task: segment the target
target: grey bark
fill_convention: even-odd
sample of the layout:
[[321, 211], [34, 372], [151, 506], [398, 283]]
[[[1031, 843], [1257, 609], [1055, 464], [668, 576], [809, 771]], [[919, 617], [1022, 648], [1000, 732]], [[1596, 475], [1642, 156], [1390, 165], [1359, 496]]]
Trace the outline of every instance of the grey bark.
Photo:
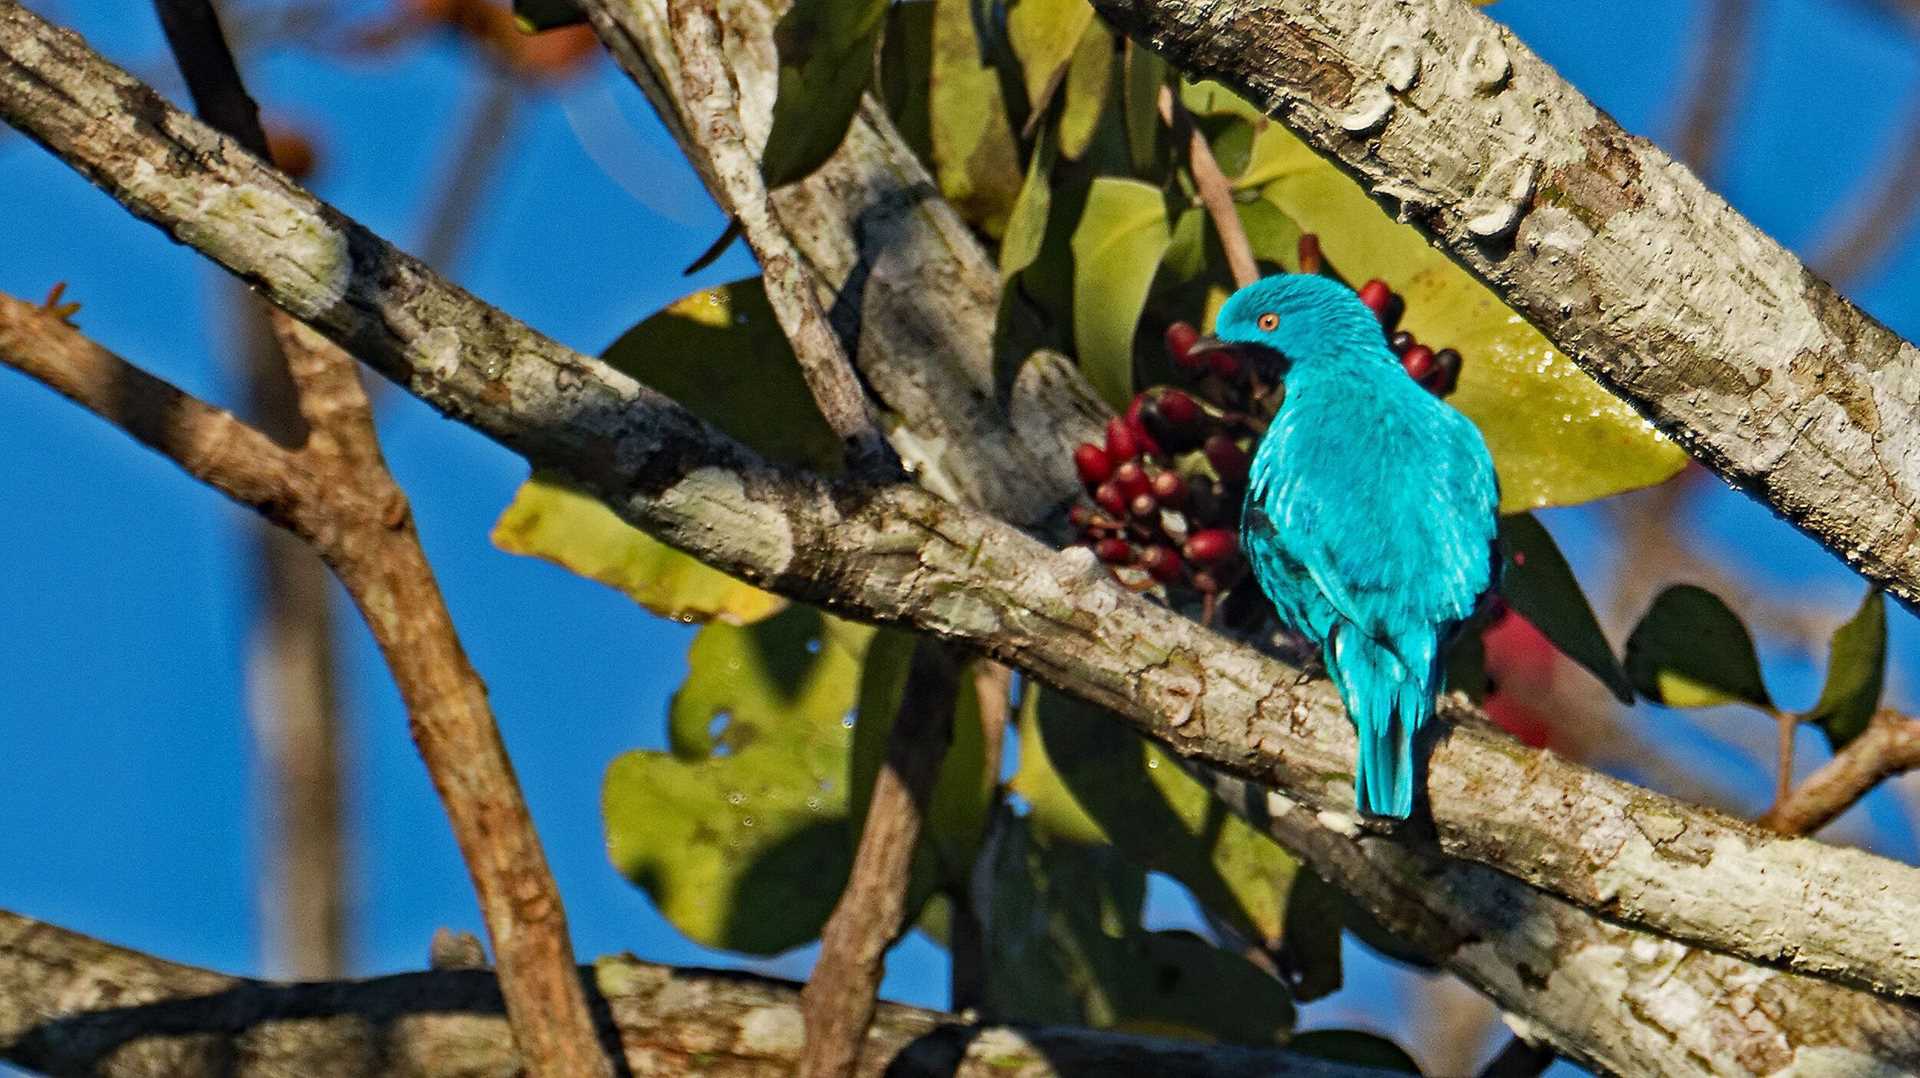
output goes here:
[[[491, 970], [442, 970], [353, 981], [284, 984], [236, 978], [147, 956], [6, 911], [0, 913], [0, 1059], [52, 1074], [126, 1078], [216, 1074], [239, 1078], [354, 1078], [374, 1074], [427, 1078], [507, 1078], [524, 1073]], [[970, 1026], [957, 1016], [894, 1004], [879, 1005], [856, 1075], [904, 1078], [1044, 1078], [1064, 1074], [1097, 1074], [1125, 1078], [1367, 1078], [1380, 1072], [1273, 1049], [1210, 1045], [1074, 1029]], [[803, 1042], [798, 986], [747, 974], [674, 969], [613, 955], [580, 970], [603, 1041], [624, 1060], [629, 1076], [781, 1078], [791, 1073]]]
[[[900, 622], [973, 643], [1111, 709], [1180, 752], [1276, 787], [1304, 805], [1349, 848], [1352, 740], [1337, 703], [1321, 686], [1293, 687], [1293, 671], [1117, 589], [1086, 559], [1050, 551], [1001, 523], [905, 488], [834, 487], [769, 467], [654, 393], [488, 309], [163, 106], [142, 88], [7, 4], [0, 6], [0, 110], [134, 208], [223, 262], [423, 397], [534, 458], [591, 484], [629, 519], [732, 572], [857, 616]], [[1566, 897], [1564, 922], [1585, 932], [1611, 931], [1574, 907], [1581, 904], [1730, 952], [1907, 991], [1914, 871], [1864, 855], [1771, 836], [1524, 749], [1469, 718], [1447, 731], [1434, 751], [1431, 792], [1442, 849], [1487, 863]], [[1572, 992], [1510, 995], [1521, 1012], [1584, 1041], [1603, 1066], [1646, 1058], [1615, 1052], [1589, 999]], [[1824, 1044], [1816, 1034], [1837, 1015], [1879, 1004], [1858, 993], [1809, 997], [1794, 978], [1766, 1006], [1784, 1044]], [[1626, 989], [1657, 992], [1670, 971], [1626, 961], [1663, 941], [1625, 932], [1589, 957], [1613, 956], [1612, 976]], [[1502, 902], [1476, 902], [1469, 892], [1446, 908], [1474, 934], [1511, 923]], [[1489, 944], [1475, 983], [1526, 980]], [[1702, 1003], [1702, 1016], [1738, 1023], [1753, 1011], [1725, 992]], [[1371, 845], [1433, 856], [1419, 837], [1403, 833]], [[1876, 1057], [1898, 1068], [1909, 1043], [1889, 1036]], [[1667, 1059], [1683, 1065], [1692, 1049], [1670, 1041]], [[1767, 971], [1736, 961], [1726, 969], [1748, 978]], [[1809, 898], [1832, 917], [1807, 914]]]
[[1920, 428], [1920, 352], [1846, 300], [1649, 141], [1630, 136], [1506, 30], [1464, 0], [1093, 0], [1103, 17], [1192, 75], [1220, 79], [1285, 124], [1490, 286], [1597, 380], [1631, 403], [1723, 478], [1757, 497], [1910, 605], [1920, 602]]

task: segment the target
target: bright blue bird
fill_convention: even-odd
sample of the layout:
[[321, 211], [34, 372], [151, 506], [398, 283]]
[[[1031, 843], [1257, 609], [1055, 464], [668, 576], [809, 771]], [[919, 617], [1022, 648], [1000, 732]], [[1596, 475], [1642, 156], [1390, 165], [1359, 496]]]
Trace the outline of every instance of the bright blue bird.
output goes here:
[[1285, 622], [1317, 645], [1358, 733], [1356, 797], [1360, 812], [1401, 819], [1411, 812], [1415, 774], [1413, 738], [1433, 713], [1446, 643], [1493, 583], [1498, 492], [1492, 461], [1477, 427], [1409, 377], [1385, 341], [1379, 320], [1347, 286], [1316, 274], [1272, 276], [1244, 287], [1227, 300], [1216, 318], [1215, 336], [1196, 345], [1251, 353], [1245, 358], [1284, 372], [1284, 398], [1252, 459], [1240, 535], [1255, 577]]

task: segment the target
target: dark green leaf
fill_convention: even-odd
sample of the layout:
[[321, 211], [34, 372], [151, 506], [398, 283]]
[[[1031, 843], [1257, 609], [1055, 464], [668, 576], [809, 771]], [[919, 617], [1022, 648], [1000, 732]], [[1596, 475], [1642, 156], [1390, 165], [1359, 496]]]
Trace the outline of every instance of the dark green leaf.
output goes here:
[[1094, 138], [1114, 82], [1113, 70], [1116, 44], [1110, 31], [1097, 22], [1087, 28], [1071, 58], [1063, 87], [1064, 101], [1058, 124], [1060, 154], [1070, 160], [1080, 160]]
[[1310, 1031], [1298, 1034], [1289, 1043], [1289, 1048], [1301, 1054], [1361, 1066], [1418, 1075], [1420, 1071], [1414, 1060], [1394, 1042], [1378, 1035], [1354, 1030], [1331, 1029]]
[[775, 187], [804, 178], [832, 155], [843, 139], [873, 74], [874, 51], [886, 18], [887, 0], [796, 0], [775, 27], [774, 38], [779, 54], [779, 83], [770, 132], [761, 163], [767, 186]]
[[930, 100], [932, 156], [941, 192], [969, 222], [997, 239], [1002, 233], [1024, 180], [1018, 149], [998, 71], [987, 62], [969, 0], [935, 0]]
[[1167, 79], [1167, 67], [1164, 60], [1147, 48], [1130, 39], [1125, 44], [1125, 68], [1123, 86], [1123, 113], [1130, 159], [1134, 175], [1145, 178], [1158, 178], [1164, 173], [1169, 144], [1158, 106], [1159, 94]]
[[1074, 337], [1081, 368], [1092, 385], [1115, 410], [1125, 409], [1133, 394], [1133, 339], [1150, 287], [1171, 239], [1161, 189], [1139, 181], [1105, 176], [1094, 179], [1071, 242], [1074, 262]]
[[537, 32], [586, 22], [586, 17], [572, 0], [513, 0], [513, 11], [522, 30], [530, 32]]
[[922, 161], [932, 162], [930, 91], [935, 5], [929, 0], [890, 4], [882, 47], [879, 78], [882, 97], [900, 135]]
[[1703, 707], [1741, 701], [1771, 712], [1773, 704], [1764, 684], [1751, 636], [1735, 614], [1710, 592], [1692, 585], [1670, 587], [1659, 595], [1628, 640], [1625, 669], [1635, 689], [1650, 700], [1672, 707]]
[[646, 890], [663, 915], [687, 936], [707, 946], [758, 954], [773, 954], [816, 938], [842, 888], [850, 866], [852, 843], [846, 817], [846, 770], [851, 733], [845, 722], [854, 704], [861, 655], [871, 629], [830, 622], [811, 608], [798, 607], [746, 629], [712, 624], [701, 631], [688, 654], [689, 676], [671, 702], [668, 751], [636, 750], [613, 761], [602, 794], [609, 855], [617, 870]]
[[1564, 654], [1596, 676], [1623, 703], [1632, 703], [1633, 688], [1606, 638], [1580, 586], [1549, 532], [1531, 514], [1521, 513], [1500, 518], [1499, 542], [1503, 564], [1500, 592], [1510, 607], [1534, 626]]
[[1884, 600], [1878, 587], [1871, 587], [1857, 612], [1832, 636], [1826, 679], [1819, 700], [1803, 718], [1820, 726], [1835, 752], [1864, 731], [1871, 716], [1878, 708], [1884, 682], [1886, 662], [1886, 629]]

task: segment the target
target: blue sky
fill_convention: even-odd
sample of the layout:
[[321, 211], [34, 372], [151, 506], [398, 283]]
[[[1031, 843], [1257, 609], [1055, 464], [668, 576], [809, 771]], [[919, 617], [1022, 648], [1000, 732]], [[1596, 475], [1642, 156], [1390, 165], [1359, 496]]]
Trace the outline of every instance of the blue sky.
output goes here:
[[[238, 972], [261, 972], [255, 874], [260, 847], [242, 679], [251, 604], [245, 515], [146, 451], [23, 378], [0, 370], [0, 762], [0, 906], [172, 958]], [[382, 433], [475, 664], [485, 677], [564, 894], [582, 956], [624, 950], [670, 963], [735, 963], [684, 941], [605, 862], [597, 808], [602, 768], [622, 750], [663, 744], [665, 703], [681, 676], [688, 629], [651, 617], [614, 592], [489, 546], [486, 532], [526, 471], [520, 460], [397, 393], [383, 394]], [[693, 280], [677, 274], [718, 232], [723, 221], [635, 92], [605, 63], [574, 85], [527, 94], [514, 115], [514, 150], [484, 194], [455, 277], [566, 344], [595, 353], [631, 324], [684, 292], [752, 272], [738, 247]], [[1760, 4], [1759, 40], [1719, 187], [1738, 208], [1793, 248], [1814, 249], [1839, 207], [1869, 188], [1914, 107], [1918, 42], [1869, 5], [1777, 0]], [[237, 400], [228, 281], [20, 137], [0, 135], [0, 290], [33, 298], [65, 279], [89, 334], [148, 368], [216, 402]], [[320, 193], [402, 246], [416, 246], [462, 120], [483, 94], [482, 78], [454, 44], [443, 42], [386, 58], [344, 62], [283, 48], [250, 54], [247, 74], [269, 113], [312, 129], [321, 146]], [[343, 604], [341, 622], [350, 744], [356, 969], [371, 972], [419, 967], [435, 926], [480, 929], [463, 870], [371, 640]], [[1634, 0], [1505, 0], [1490, 10], [1631, 130], [1659, 139], [1670, 130], [1695, 59], [1697, 4]], [[1844, 567], [1749, 500], [1717, 489], [1684, 526], [1738, 574], [1843, 617], [1860, 586]], [[97, 48], [181, 98], [148, 4], [140, 0], [33, 0], [35, 10], [80, 29]], [[1408, 1033], [1412, 1019], [1369, 1006], [1412, 977], [1354, 951], [1353, 988], [1304, 1012], [1309, 1025], [1365, 1022]], [[1897, 256], [1855, 295], [1903, 334], [1920, 331], [1920, 247], [1904, 236]], [[1767, 780], [1738, 770], [1712, 731], [1656, 713], [1644, 721], [1685, 759], [1764, 801]], [[889, 969], [889, 995], [941, 1005], [946, 973], [934, 948], [911, 940]], [[1596, 511], [1576, 508], [1547, 516], [1583, 574], [1596, 583], [1608, 562]], [[1775, 690], [1790, 707], [1812, 701], [1822, 660], [1764, 641]], [[1863, 834], [1892, 855], [1915, 858], [1914, 837], [1895, 798], [1872, 798]], [[1912, 707], [1917, 633], [1910, 614], [1895, 612], [1893, 703]], [[1164, 887], [1153, 905], [1157, 921], [1183, 924], [1187, 911]], [[804, 953], [771, 963], [779, 973], [804, 975]]]

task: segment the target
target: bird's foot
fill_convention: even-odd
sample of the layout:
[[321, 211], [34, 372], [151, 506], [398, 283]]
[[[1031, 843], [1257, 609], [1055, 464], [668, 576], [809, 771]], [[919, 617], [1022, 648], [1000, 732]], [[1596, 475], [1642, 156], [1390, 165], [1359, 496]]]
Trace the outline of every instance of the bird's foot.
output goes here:
[[1325, 680], [1328, 675], [1323, 659], [1317, 655], [1305, 657], [1300, 665], [1300, 670], [1294, 681], [1295, 687], [1303, 686], [1314, 681]]

